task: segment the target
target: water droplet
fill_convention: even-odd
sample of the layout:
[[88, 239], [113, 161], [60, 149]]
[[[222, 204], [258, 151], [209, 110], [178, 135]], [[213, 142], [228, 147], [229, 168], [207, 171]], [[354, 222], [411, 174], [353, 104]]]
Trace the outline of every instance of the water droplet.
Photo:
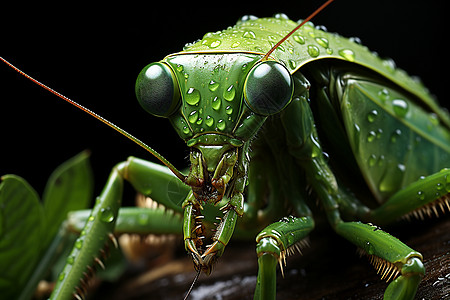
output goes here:
[[401, 164], [398, 164], [397, 167], [400, 172], [404, 173], [406, 169], [405, 165]]
[[384, 104], [390, 97], [389, 91], [386, 89], [385, 88], [381, 89], [378, 93], [378, 95], [380, 99]]
[[445, 188], [448, 193], [450, 193], [450, 176], [446, 175], [445, 178]]
[[380, 127], [378, 130], [377, 128], [376, 135], [377, 139], [380, 139], [383, 132], [383, 131]]
[[278, 19], [282, 19], [289, 20], [288, 16], [286, 14], [282, 13], [278, 13], [274, 15], [274, 18]]
[[425, 193], [422, 191], [418, 191], [417, 194], [417, 198], [422, 201], [425, 200]]
[[433, 113], [430, 113], [428, 117], [428, 119], [430, 122], [432, 126], [438, 126], [439, 124], [439, 119], [437, 115]]
[[215, 97], [212, 101], [211, 105], [214, 110], [219, 110], [221, 105], [221, 102], [219, 98], [217, 97]]
[[256, 35], [255, 34], [253, 31], [246, 31], [245, 33], [244, 31], [243, 38], [253, 39], [256, 39]]
[[179, 64], [176, 66], [176, 69], [178, 72], [182, 72], [184, 69], [183, 65]]
[[350, 37], [349, 40], [350, 41], [360, 45], [362, 45], [361, 39], [358, 37]]
[[400, 99], [396, 99], [392, 101], [392, 102], [394, 113], [399, 117], [405, 117], [409, 109], [408, 104], [405, 100]]
[[375, 250], [373, 245], [368, 241], [367, 241], [365, 246], [364, 249], [367, 254], [372, 255], [373, 255]]
[[390, 141], [393, 143], [395, 143], [399, 137], [400, 137], [402, 133], [400, 129], [396, 129], [392, 134], [390, 138]]
[[[210, 37], [207, 37], [203, 39], [202, 44], [210, 48], [217, 48], [221, 43], [222, 42], [218, 39]], [[208, 35], [207, 33], [206, 35]]]
[[59, 281], [63, 281], [65, 277], [65, 273], [63, 271], [61, 274], [60, 272], [58, 279]]
[[326, 51], [326, 53], [330, 55], [333, 54], [333, 49], [329, 48], [327, 48]]
[[393, 59], [389, 58], [382, 60], [382, 63], [385, 68], [390, 72], [393, 73], [395, 71], [396, 67], [396, 65]]
[[437, 183], [436, 185], [436, 189], [439, 191], [441, 191], [444, 187], [445, 186], [441, 183]]
[[149, 215], [143, 213], [138, 216], [138, 220], [137, 220], [140, 225], [147, 225], [149, 220]]
[[328, 48], [329, 44], [329, 42], [326, 38], [320, 37], [319, 37], [315, 39], [318, 44], [324, 48]]
[[194, 88], [190, 87], [192, 88], [189, 88], [186, 94], [185, 101], [190, 105], [195, 105], [199, 103], [201, 96], [200, 97], [200, 92]]
[[95, 217], [91, 215], [88, 219], [89, 222], [91, 222], [95, 220]]
[[83, 240], [79, 239], [77, 239], [75, 243], [75, 248], [80, 249], [81, 249], [83, 244]]
[[351, 62], [353, 62], [355, 59], [355, 54], [353, 50], [347, 49], [342, 49], [338, 51], [338, 54], [345, 59]]
[[295, 69], [297, 64], [296, 64], [295, 60], [289, 60], [289, 65], [291, 69]]
[[184, 126], [182, 130], [185, 135], [186, 133], [186, 135], [190, 133], [190, 129], [186, 126]]
[[218, 129], [223, 131], [226, 127], [226, 125], [224, 121], [225, 120], [220, 119], [222, 120], [218, 120], [217, 125], [217, 127]]
[[198, 118], [198, 112], [195, 110], [191, 112], [188, 117], [188, 120], [191, 124], [196, 122]]
[[372, 154], [372, 156], [371, 154], [368, 160], [369, 166], [372, 167], [376, 164], [377, 158], [376, 160], [376, 155]]
[[234, 99], [236, 91], [233, 85], [230, 85], [223, 93], [223, 98], [228, 101], [232, 101]]
[[238, 41], [234, 42], [231, 46], [231, 48], [235, 48], [239, 46], [241, 44], [239, 43], [241, 42]]
[[[281, 44], [275, 49], [278, 51], [285, 52], [285, 49], [283, 45]], [[277, 43], [273, 43], [273, 46], [271, 43], [271, 48], [275, 46], [276, 44]]]
[[219, 40], [215, 40], [211, 42], [209, 46], [210, 48], [214, 48], [218, 47], [221, 43], [221, 41]]
[[376, 110], [372, 110], [372, 111], [368, 113], [367, 118], [367, 120], [371, 123], [373, 123], [376, 119], [378, 116], [378, 111]]
[[315, 29], [320, 30], [326, 32], [328, 32], [328, 28], [327, 30], [326, 26], [322, 25], [319, 25], [315, 26]]
[[293, 38], [296, 43], [297, 41], [297, 43], [302, 45], [305, 44], [305, 38], [303, 36], [299, 35], [294, 35]]
[[66, 261], [67, 263], [72, 265], [73, 264], [75, 259], [74, 256], [68, 256]]
[[253, 15], [245, 15], [243, 16], [239, 19], [237, 23], [239, 24], [249, 21], [253, 20], [257, 20], [259, 18]]
[[312, 57], [318, 57], [320, 55], [320, 51], [318, 47], [314, 45], [308, 45], [307, 50], [308, 54]]
[[226, 109], [226, 114], [230, 115], [231, 114], [233, 113], [233, 108], [231, 106], [227, 106]]
[[220, 85], [219, 83], [212, 80], [210, 81], [208, 86], [209, 90], [213, 92], [217, 90], [217, 89]]
[[370, 131], [368, 134], [367, 139], [368, 142], [370, 142], [374, 141], [377, 135], [374, 131]]
[[102, 208], [100, 211], [100, 220], [107, 223], [111, 223], [115, 218], [113, 213], [110, 207], [105, 207], [107, 208]]
[[210, 127], [212, 126], [214, 122], [214, 118], [209, 115], [206, 117], [205, 124]]

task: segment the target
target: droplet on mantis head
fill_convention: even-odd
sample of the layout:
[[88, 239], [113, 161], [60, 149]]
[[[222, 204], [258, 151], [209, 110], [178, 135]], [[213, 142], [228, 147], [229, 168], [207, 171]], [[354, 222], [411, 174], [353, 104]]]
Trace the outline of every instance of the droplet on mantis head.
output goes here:
[[234, 100], [236, 91], [233, 85], [231, 85], [225, 90], [224, 90], [223, 94], [223, 98], [228, 101], [230, 101]]
[[307, 50], [308, 54], [312, 57], [318, 57], [320, 55], [320, 51], [318, 47], [314, 45], [308, 45]]
[[325, 38], [321, 37], [317, 37], [316, 39], [315, 37], [316, 42], [321, 46], [325, 48], [328, 48], [329, 44], [329, 41]]
[[220, 85], [219, 83], [212, 80], [209, 83], [208, 87], [211, 92], [212, 90], [212, 92], [217, 90], [217, 89]]
[[199, 91], [192, 87], [188, 89], [187, 93], [186, 91], [185, 101], [190, 105], [195, 105], [199, 103], [201, 96]]
[[214, 110], [219, 110], [221, 106], [221, 102], [219, 98], [217, 97], [215, 97], [212, 101], [211, 105]]
[[305, 38], [303, 36], [296, 34], [298, 35], [294, 35], [293, 38], [296, 43], [297, 41], [297, 43], [302, 45], [305, 44]]
[[205, 124], [210, 127], [212, 126], [214, 122], [214, 118], [209, 115], [208, 115], [205, 120]]
[[345, 59], [351, 62], [353, 62], [355, 59], [355, 55], [354, 51], [353, 51], [349, 49], [342, 49], [338, 51], [338, 54]]
[[243, 37], [244, 38], [252, 39], [256, 39], [256, 34], [252, 31], [249, 30], [249, 31], [244, 32]]
[[222, 120], [218, 120], [217, 125], [217, 127], [218, 129], [223, 131], [226, 127], [226, 125], [224, 121], [225, 120], [220, 119]]
[[188, 117], [188, 121], [191, 123], [195, 123], [197, 121], [198, 117], [198, 112], [195, 110], [191, 112]]

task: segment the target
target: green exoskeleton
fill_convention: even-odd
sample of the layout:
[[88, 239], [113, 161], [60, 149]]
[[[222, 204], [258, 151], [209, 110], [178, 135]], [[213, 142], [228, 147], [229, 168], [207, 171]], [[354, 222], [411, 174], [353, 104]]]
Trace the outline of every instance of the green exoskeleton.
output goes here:
[[[190, 168], [187, 174], [180, 172], [160, 155], [133, 137], [127, 136], [145, 147], [167, 166], [160, 165], [132, 157], [116, 166], [90, 214], [75, 213], [72, 221], [82, 219], [86, 222], [76, 243], [52, 295], [52, 299], [80, 298], [86, 270], [99, 261], [105, 241], [116, 232], [157, 233], [183, 233], [186, 250], [193, 259], [195, 269], [209, 274], [233, 235], [256, 238], [256, 251], [259, 267], [254, 299], [276, 299], [276, 266], [283, 263], [287, 254], [303, 246], [315, 224], [311, 209], [317, 199], [332, 228], [368, 256], [383, 279], [390, 280], [384, 295], [384, 299], [413, 299], [420, 281], [425, 272], [422, 255], [378, 227], [403, 218], [437, 215], [450, 211], [450, 164], [450, 116], [441, 109], [422, 84], [355, 41], [319, 29], [308, 22], [295, 31], [298, 24], [280, 13], [272, 18], [243, 17], [236, 25], [220, 32], [206, 34], [201, 40], [185, 46], [183, 50], [145, 67], [139, 75], [136, 84], [136, 95], [142, 107], [152, 115], [168, 118], [176, 131], [190, 149]], [[182, 218], [170, 218], [159, 210], [119, 209], [124, 179], [139, 192], [148, 196]], [[153, 221], [146, 224], [134, 220], [143, 215]], [[121, 133], [125, 132], [103, 119]]]

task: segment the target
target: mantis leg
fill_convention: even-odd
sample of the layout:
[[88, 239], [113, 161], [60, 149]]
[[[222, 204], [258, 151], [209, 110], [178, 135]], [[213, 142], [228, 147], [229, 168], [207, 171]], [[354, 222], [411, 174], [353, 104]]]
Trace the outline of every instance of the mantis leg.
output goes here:
[[[339, 209], [339, 204], [346, 195], [337, 187], [333, 181], [327, 181], [325, 176], [319, 180], [311, 180], [313, 186], [321, 201], [330, 223], [337, 233], [351, 242], [361, 249], [363, 253], [370, 256], [371, 261], [379, 273], [381, 273], [383, 279], [389, 280], [395, 278], [389, 285], [384, 294], [384, 299], [413, 299], [417, 290], [418, 285], [425, 271], [422, 261], [422, 255], [416, 251], [407, 246], [399, 240], [385, 232], [376, 226], [359, 222], [345, 222], [341, 220]], [[308, 171], [312, 174], [331, 174], [324, 160], [320, 158], [315, 158], [310, 162]]]
[[[167, 216], [156, 210], [143, 210], [138, 213], [132, 209], [124, 209], [122, 217], [118, 218], [122, 195], [124, 179], [130, 182], [137, 191], [146, 195], [151, 195], [157, 201], [179, 213], [181, 209], [177, 204], [182, 202], [188, 191], [167, 169], [162, 166], [131, 157], [128, 161], [117, 164], [113, 169], [101, 194], [97, 199], [95, 205], [86, 220], [87, 213], [84, 213], [85, 224], [75, 244], [64, 268], [60, 274], [53, 293], [50, 299], [70, 299], [74, 297], [79, 298], [84, 295], [84, 286], [86, 281], [93, 272], [95, 264], [104, 266], [100, 259], [103, 255], [105, 245], [111, 242], [117, 247], [117, 242], [114, 235], [116, 224], [119, 230], [137, 232], [170, 232], [182, 229], [182, 222], [180, 218], [174, 218], [167, 222]], [[83, 220], [83, 212], [76, 219], [76, 214], [72, 216], [72, 226], [78, 226], [76, 220]], [[147, 218], [148, 222], [142, 222], [143, 213], [148, 213]]]
[[385, 292], [384, 299], [414, 299], [417, 288], [425, 271], [422, 261], [422, 256], [419, 252], [415, 251], [394, 237], [383, 231], [378, 227], [370, 224], [366, 224], [359, 222], [341, 222], [335, 228], [336, 232], [362, 249], [363, 253], [369, 255], [373, 264], [378, 272], [382, 274], [382, 279], [390, 280], [396, 278], [390, 283]]
[[282, 269], [282, 264], [285, 260], [286, 255], [295, 249], [299, 250], [299, 247], [304, 239], [314, 227], [314, 222], [311, 216], [296, 218], [297, 217], [286, 217], [266, 227], [256, 238], [257, 246], [256, 250], [258, 258], [258, 271], [257, 284], [254, 296], [254, 299], [275, 299], [276, 293], [276, 266], [278, 262]]
[[421, 179], [409, 185], [392, 196], [381, 206], [370, 212], [370, 218], [377, 222], [377, 224], [388, 223], [402, 217], [410, 218], [412, 216], [423, 219], [425, 215], [439, 217], [439, 211], [443, 213], [450, 210], [450, 201], [449, 197], [450, 185], [450, 169], [443, 169], [442, 171]]
[[285, 130], [292, 154], [305, 171], [309, 182], [320, 200], [329, 222], [336, 232], [360, 248], [366, 254], [371, 256], [372, 262], [385, 279], [396, 278], [389, 285], [385, 292], [384, 299], [413, 299], [420, 281], [425, 271], [422, 262], [422, 255], [407, 246], [397, 239], [375, 226], [358, 222], [344, 222], [340, 215], [340, 204], [351, 201], [350, 196], [342, 191], [328, 165], [317, 140], [317, 134], [313, 126], [313, 117], [306, 99], [294, 99], [283, 120], [286, 128], [295, 127], [295, 116], [304, 122], [308, 120], [309, 126], [303, 125], [304, 132]]

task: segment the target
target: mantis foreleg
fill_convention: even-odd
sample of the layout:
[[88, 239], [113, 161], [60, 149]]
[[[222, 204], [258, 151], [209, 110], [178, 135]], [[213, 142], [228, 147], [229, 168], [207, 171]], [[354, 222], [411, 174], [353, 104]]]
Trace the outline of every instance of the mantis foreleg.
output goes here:
[[[182, 223], [181, 218], [172, 218], [168, 220], [166, 215], [159, 210], [149, 210], [144, 209], [137, 212], [132, 207], [122, 210], [123, 216], [118, 218], [121, 201], [124, 179], [130, 182], [137, 191], [146, 195], [150, 195], [160, 203], [176, 211], [181, 210], [175, 203], [181, 203], [186, 195], [187, 189], [166, 168], [159, 165], [131, 157], [128, 161], [117, 164], [113, 169], [106, 184], [93, 209], [86, 219], [86, 212], [72, 213], [69, 226], [80, 228], [79, 221], [87, 220], [77, 240], [55, 287], [51, 299], [70, 299], [74, 297], [82, 297], [85, 293], [86, 282], [94, 271], [95, 264], [103, 268], [104, 245], [111, 242], [117, 247], [117, 243], [114, 235], [115, 231], [142, 233], [156, 233], [160, 232], [167, 233], [179, 233]], [[142, 216], [147, 212], [148, 222], [142, 222]], [[132, 221], [141, 218], [139, 222]], [[154, 221], [158, 221], [156, 225]]]

